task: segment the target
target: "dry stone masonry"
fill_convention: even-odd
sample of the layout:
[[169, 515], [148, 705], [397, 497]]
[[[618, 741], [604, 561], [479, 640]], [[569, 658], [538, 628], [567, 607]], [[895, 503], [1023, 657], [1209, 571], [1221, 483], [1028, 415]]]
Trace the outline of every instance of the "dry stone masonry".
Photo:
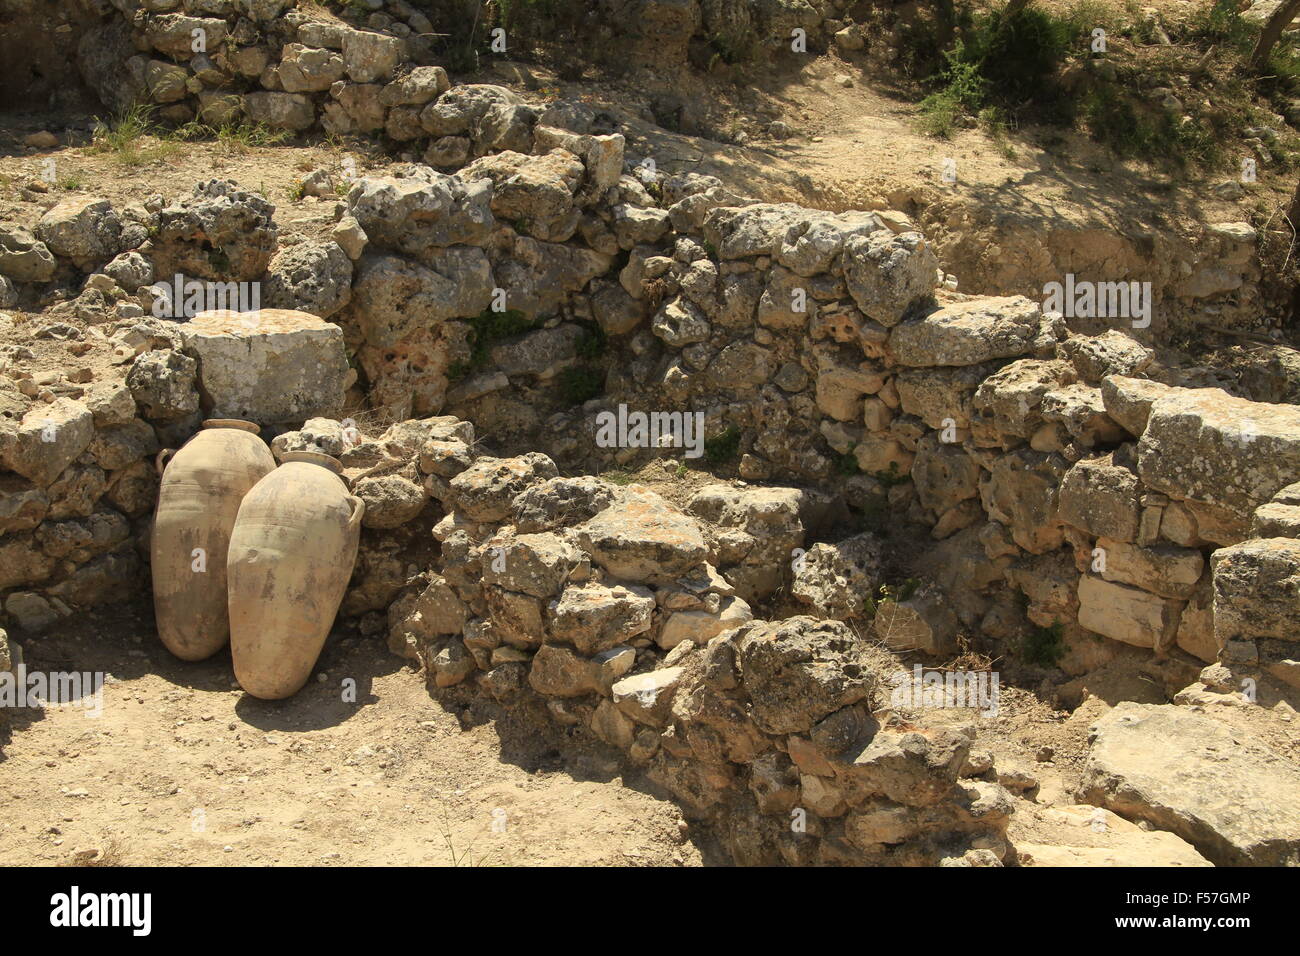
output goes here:
[[[1013, 802], [991, 762], [971, 755], [978, 726], [956, 727], [890, 701], [891, 678], [909, 661], [950, 662], [976, 637], [1013, 655], [1034, 635], [1055, 634], [1071, 675], [1127, 646], [1204, 671], [1175, 704], [1119, 706], [1098, 722], [1081, 798], [1176, 834], [1217, 865], [1300, 863], [1294, 776], [1262, 742], [1242, 744], [1194, 708], [1239, 694], [1244, 681], [1300, 689], [1300, 408], [1230, 395], [1115, 328], [1084, 336], [1025, 296], [970, 296], [951, 291], [933, 245], [898, 211], [830, 213], [735, 195], [714, 177], [656, 173], [613, 126], [581, 103], [532, 103], [502, 86], [453, 84], [422, 43], [431, 26], [417, 10], [355, 23], [310, 18], [286, 0], [117, 0], [83, 39], [86, 79], [109, 104], [147, 98], [175, 121], [248, 119], [285, 129], [383, 133], [423, 159], [368, 176], [322, 170], [303, 185], [333, 204], [331, 239], [284, 242], [270, 200], [222, 179], [118, 208], [98, 197], [53, 205], [32, 229], [0, 223], [1, 306], [37, 304], [55, 286], [74, 289], [34, 335], [111, 349], [113, 376], [47, 376], [26, 370], [32, 349], [7, 345], [0, 362], [0, 588], [0, 667], [15, 666], [17, 639], [90, 607], [144, 593], [157, 452], [181, 444], [205, 418], [243, 418], [261, 424], [275, 454], [313, 450], [339, 458], [364, 511], [361, 551], [341, 613], [424, 669], [435, 688], [475, 687], [506, 705], [537, 695], [554, 721], [602, 740], [722, 834], [738, 862], [1000, 865], [1014, 859], [1005, 836]], [[711, 480], [678, 503], [622, 475], [658, 457], [684, 458], [682, 441], [656, 446], [626, 428], [611, 448], [598, 431], [630, 410], [695, 420]], [[1267, 813], [1243, 820], [1218, 793], [1219, 758]], [[665, 35], [697, 28], [682, 4], [653, 3]], [[213, 285], [256, 286], [260, 305], [212, 304]], [[1191, 766], [1152, 765], [1152, 752], [1190, 754]], [[901, 552], [924, 573], [900, 588]], [[830, 34], [853, 50], [851, 23]], [[711, 18], [745, 6], [704, 4]]]

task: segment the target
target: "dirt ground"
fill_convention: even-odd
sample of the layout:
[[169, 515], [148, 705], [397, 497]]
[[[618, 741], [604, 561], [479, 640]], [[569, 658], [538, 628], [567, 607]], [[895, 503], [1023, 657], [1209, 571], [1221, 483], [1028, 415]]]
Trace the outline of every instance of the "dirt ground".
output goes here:
[[[109, 608], [24, 645], [29, 668], [107, 672], [99, 718], [75, 706], [11, 712], [14, 723], [0, 735], [0, 865], [72, 865], [81, 851], [100, 850], [102, 862], [126, 865], [623, 865], [698, 866], [718, 854], [696, 845], [675, 804], [649, 795], [641, 780], [621, 777], [613, 754], [587, 751], [556, 731], [549, 737], [471, 693], [443, 704], [431, 697], [418, 673], [391, 656], [378, 641], [338, 631], [323, 655], [312, 683], [293, 699], [277, 703], [257, 702], [234, 686], [228, 653], [195, 665], [174, 660], [157, 641], [147, 605]], [[356, 703], [343, 703], [341, 688], [346, 677], [356, 681]]]

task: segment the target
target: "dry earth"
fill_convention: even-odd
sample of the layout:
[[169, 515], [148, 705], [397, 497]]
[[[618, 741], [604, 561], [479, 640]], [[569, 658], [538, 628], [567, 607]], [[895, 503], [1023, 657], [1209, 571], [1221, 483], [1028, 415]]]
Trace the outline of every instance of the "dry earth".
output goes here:
[[[478, 694], [441, 704], [430, 696], [418, 674], [391, 657], [378, 641], [336, 632], [308, 688], [291, 700], [272, 704], [250, 698], [234, 686], [228, 652], [198, 665], [176, 661], [158, 643], [147, 606], [104, 611], [25, 645], [29, 667], [99, 670], [109, 674], [98, 719], [75, 707], [18, 711], [4, 741], [0, 776], [0, 865], [69, 865], [79, 850], [99, 849], [107, 862], [125, 865], [700, 865], [713, 852], [695, 845], [675, 805], [650, 795], [639, 780], [620, 777], [613, 755], [581, 750], [558, 731], [549, 739], [538, 730], [549, 723], [496, 714]], [[356, 703], [342, 702], [342, 680], [356, 681]]]

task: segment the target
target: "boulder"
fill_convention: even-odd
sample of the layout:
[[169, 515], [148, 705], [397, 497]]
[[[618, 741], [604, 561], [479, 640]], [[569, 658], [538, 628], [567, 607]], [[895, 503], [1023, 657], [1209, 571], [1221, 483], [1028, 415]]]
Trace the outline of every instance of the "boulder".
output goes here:
[[1095, 458], [1082, 459], [1073, 465], [1062, 480], [1059, 494], [1058, 513], [1060, 520], [1091, 535], [1124, 542], [1134, 542], [1137, 537], [1140, 517], [1139, 484], [1135, 470], [1118, 462], [1114, 453]]
[[980, 494], [983, 507], [990, 518], [1008, 527], [1016, 544], [1035, 555], [1058, 548], [1064, 538], [1058, 512], [1059, 488], [1067, 464], [1059, 455], [1041, 453], [1022, 448], [997, 458], [988, 473], [980, 479]]
[[364, 253], [357, 264], [355, 281], [352, 286], [353, 317], [367, 343], [380, 349], [394, 345], [410, 334], [451, 319], [478, 315], [491, 304], [494, 285], [490, 264], [482, 249], [458, 245], [447, 249], [429, 267], [401, 256], [379, 253]]
[[446, 70], [439, 66], [417, 66], [405, 75], [391, 82], [384, 87], [380, 95], [380, 101], [385, 107], [400, 106], [418, 106], [429, 102], [448, 90], [451, 86]]
[[622, 489], [615, 501], [575, 529], [578, 540], [594, 561], [616, 578], [637, 582], [662, 582], [686, 573], [706, 560], [708, 552], [701, 529], [696, 520], [682, 513], [658, 495], [643, 489], [633, 487]]
[[889, 347], [898, 363], [905, 366], [968, 366], [999, 359], [1022, 356], [1031, 353], [1042, 315], [1037, 304], [1022, 296], [1001, 298], [984, 297], [947, 305], [919, 318], [896, 325], [889, 338]]
[[[938, 259], [924, 238], [916, 231], [894, 235], [890, 230], [879, 230], [867, 235], [855, 235], [846, 241], [842, 255], [844, 274], [849, 292], [864, 315], [888, 328], [896, 327], [907, 315], [930, 299], [937, 282]], [[964, 365], [984, 361], [979, 358], [969, 361], [942, 361], [932, 356], [929, 361], [919, 362], [899, 361], [906, 365]], [[964, 353], [959, 349], [947, 354], [948, 358], [959, 357]]]
[[980, 414], [980, 421], [990, 426], [997, 433], [1028, 439], [1032, 437], [1044, 421], [1041, 411], [1042, 397], [1055, 386], [1068, 384], [1074, 380], [1073, 372], [1066, 363], [1058, 360], [1018, 359], [993, 372], [978, 386], [973, 399], [973, 406]]
[[51, 403], [34, 405], [19, 421], [0, 419], [0, 468], [17, 473], [41, 488], [49, 487], [61, 473], [88, 448], [95, 434], [93, 414], [83, 403], [67, 398], [60, 398]]
[[1104, 566], [1099, 573], [1105, 580], [1134, 586], [1164, 597], [1186, 599], [1194, 593], [1205, 566], [1205, 561], [1200, 551], [1165, 545], [1141, 546], [1100, 536], [1095, 543], [1104, 557]]
[[557, 642], [571, 644], [583, 655], [592, 655], [625, 642], [650, 630], [655, 603], [653, 592], [643, 587], [588, 583], [583, 585], [569, 584], [550, 609], [549, 640]]
[[508, 257], [496, 263], [494, 273], [499, 286], [508, 290], [508, 306], [523, 313], [529, 320], [551, 315], [571, 299], [572, 293], [582, 290], [594, 278], [608, 271], [612, 262], [612, 256], [570, 244], [543, 242], [521, 234], [515, 237]]
[[857, 701], [868, 699], [879, 683], [865, 643], [844, 623], [799, 616], [776, 622], [755, 621], [743, 626], [733, 638], [744, 679], [744, 687], [752, 702], [752, 718], [762, 732], [774, 734], [804, 733], [829, 714]]
[[197, 315], [181, 329], [185, 351], [198, 360], [199, 385], [212, 404], [211, 417], [244, 419], [264, 424], [302, 421], [315, 416], [335, 416], [342, 408], [350, 370], [344, 348], [342, 329], [305, 312], [277, 309], [265, 309], [255, 312], [210, 311]]
[[48, 210], [37, 223], [36, 235], [54, 255], [66, 257], [81, 265], [101, 264], [121, 251], [122, 220], [107, 199], [66, 199]]
[[807, 607], [809, 615], [840, 620], [869, 617], [874, 607], [873, 599], [879, 585], [883, 562], [883, 541], [874, 535], [865, 532], [833, 544], [821, 542], [812, 545], [804, 555], [793, 563], [792, 597]]
[[294, 309], [324, 318], [332, 316], [348, 304], [351, 299], [353, 268], [351, 259], [338, 243], [331, 241], [320, 242], [306, 241], [281, 250], [271, 261], [262, 284], [262, 304], [274, 309]]
[[634, 665], [636, 654], [630, 647], [617, 647], [602, 651], [588, 659], [561, 645], [545, 644], [533, 654], [528, 680], [533, 689], [546, 696], [568, 698], [596, 694], [610, 695], [615, 682]]
[[482, 578], [484, 583], [541, 598], [547, 598], [560, 593], [570, 575], [583, 559], [580, 553], [564, 538], [548, 532], [516, 535], [499, 534], [487, 540], [484, 546], [482, 561]]
[[1300, 640], [1300, 540], [1289, 538], [1252, 539], [1215, 551], [1210, 558], [1214, 592], [1214, 631], [1220, 648], [1230, 640], [1268, 638], [1294, 642]]
[[959, 622], [946, 596], [937, 588], [922, 584], [907, 598], [881, 600], [872, 619], [871, 634], [886, 646], [896, 651], [917, 651], [934, 656], [942, 656], [955, 651]]
[[685, 641], [691, 641], [697, 644], [704, 644], [716, 636], [732, 630], [753, 619], [754, 615], [749, 605], [738, 597], [722, 597], [717, 612], [706, 610], [677, 610], [668, 615], [656, 639], [656, 643], [663, 649], [671, 649]]
[[479, 179], [469, 182], [425, 168], [417, 170], [401, 178], [363, 178], [354, 183], [347, 197], [348, 210], [374, 244], [415, 257], [435, 267], [441, 248], [456, 245], [483, 245], [496, 224], [490, 208], [493, 191], [490, 179]]
[[134, 402], [146, 419], [157, 422], [179, 421], [199, 410], [200, 398], [196, 385], [197, 361], [178, 351], [157, 349], [144, 352], [135, 359], [125, 381]]
[[1090, 747], [1078, 796], [1086, 802], [1105, 807], [1126, 818], [1141, 821], [1180, 836], [1217, 866], [1300, 866], [1300, 809], [1293, 796], [1300, 791], [1300, 770], [1256, 739], [1241, 735], [1210, 716], [1182, 707], [1123, 701], [1090, 727]]
[[665, 667], [656, 670], [623, 678], [612, 685], [611, 694], [614, 705], [626, 716], [639, 723], [654, 727], [662, 727], [666, 724], [671, 706], [683, 673], [683, 667]]
[[307, 47], [300, 43], [285, 44], [281, 54], [281, 60], [276, 70], [276, 74], [284, 91], [290, 93], [304, 93], [325, 91], [341, 78], [345, 69], [343, 57], [331, 50]]
[[1209, 867], [1213, 865], [1184, 840], [1172, 833], [1159, 830], [1148, 830], [1104, 808], [1085, 805], [1043, 806], [1026, 801], [1019, 804], [1008, 829], [1008, 836], [1016, 848], [1020, 866], [1039, 867]]
[[1040, 413], [1046, 422], [1059, 422], [1068, 433], [1086, 447], [1117, 442], [1127, 436], [1125, 430], [1107, 415], [1100, 390], [1082, 383], [1075, 383], [1050, 389], [1042, 395]]
[[176, 274], [202, 279], [250, 281], [261, 279], [276, 248], [277, 229], [273, 221], [275, 207], [258, 195], [242, 190], [230, 180], [211, 180], [196, 184], [191, 196], [160, 211], [157, 235], [153, 238], [151, 255], [156, 276], [163, 282], [170, 282]]
[[613, 502], [616, 496], [614, 487], [595, 477], [582, 476], [578, 477], [554, 477], [533, 485], [520, 492], [511, 505], [514, 524], [519, 533], [531, 533], [578, 524], [592, 517]]
[[1252, 402], [1231, 396], [1219, 388], [1187, 390], [1153, 400], [1148, 421], [1138, 447], [1138, 474], [1147, 486], [1177, 499], [1190, 499], [1223, 510], [1245, 526], [1255, 509], [1271, 500], [1280, 489], [1300, 479], [1300, 407]]
[[342, 56], [348, 77], [355, 83], [368, 83], [389, 78], [400, 63], [406, 59], [406, 48], [401, 39], [381, 33], [347, 28], [342, 37]]
[[489, 179], [494, 185], [490, 206], [493, 215], [502, 221], [513, 223], [516, 230], [544, 241], [562, 242], [570, 238], [577, 229], [579, 215], [574, 200], [574, 194], [582, 180], [584, 169], [578, 158], [563, 150], [556, 150], [544, 156], [529, 156], [509, 151], [482, 158], [463, 168], [457, 175], [467, 181]]
[[365, 511], [362, 522], [363, 527], [387, 530], [397, 528], [419, 515], [429, 497], [420, 484], [400, 475], [390, 474], [359, 479], [352, 488], [354, 494], [365, 502]]
[[536, 452], [513, 458], [503, 459], [484, 457], [451, 479], [451, 506], [473, 521], [496, 522], [505, 520], [510, 514], [513, 500], [531, 486], [559, 475], [554, 462], [547, 456]]
[[1140, 437], [1145, 430], [1153, 403], [1158, 399], [1179, 394], [1183, 390], [1157, 382], [1118, 375], [1111, 375], [1102, 379], [1100, 386], [1104, 405], [1108, 415], [1135, 437]]
[[1089, 383], [1098, 383], [1109, 375], [1130, 376], [1145, 370], [1153, 361], [1155, 353], [1120, 330], [1111, 329], [1097, 336], [1073, 336], [1058, 345], [1058, 354], [1069, 360], [1082, 378]]
[[57, 264], [48, 247], [24, 228], [15, 224], [0, 224], [0, 274], [18, 282], [44, 282], [52, 278]]
[[964, 367], [949, 367], [901, 369], [893, 380], [898, 396], [898, 403], [903, 412], [920, 418], [930, 429], [952, 428], [968, 429], [976, 408], [975, 398], [992, 369], [988, 364]]
[[311, 128], [316, 123], [317, 115], [315, 105], [310, 97], [304, 94], [279, 91], [259, 91], [246, 94], [243, 98], [243, 110], [251, 121], [271, 128], [296, 132]]
[[523, 105], [520, 97], [504, 87], [485, 84], [461, 84], [445, 91], [423, 109], [420, 120], [425, 132], [435, 137], [462, 136], [469, 134], [488, 111], [495, 105]]

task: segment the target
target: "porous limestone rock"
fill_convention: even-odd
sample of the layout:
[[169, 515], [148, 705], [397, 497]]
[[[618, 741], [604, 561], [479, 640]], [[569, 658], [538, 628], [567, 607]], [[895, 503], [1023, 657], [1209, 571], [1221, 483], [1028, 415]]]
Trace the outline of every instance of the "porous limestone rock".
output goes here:
[[350, 370], [345, 353], [342, 329], [309, 313], [267, 308], [256, 312], [213, 311], [201, 313], [181, 328], [185, 351], [197, 359], [200, 388], [211, 402], [210, 417], [243, 419], [263, 424], [301, 421], [316, 416], [335, 416], [342, 408]]

